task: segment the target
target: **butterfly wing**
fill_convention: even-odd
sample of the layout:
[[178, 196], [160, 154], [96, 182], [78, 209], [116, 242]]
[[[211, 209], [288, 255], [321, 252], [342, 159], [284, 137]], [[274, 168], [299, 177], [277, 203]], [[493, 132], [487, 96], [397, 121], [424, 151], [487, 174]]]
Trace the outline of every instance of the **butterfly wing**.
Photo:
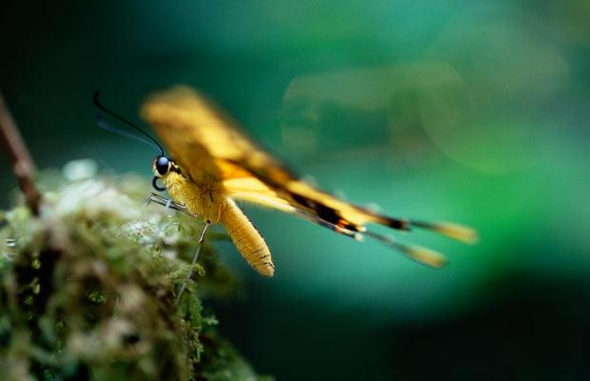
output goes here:
[[266, 168], [267, 175], [281, 181], [291, 178], [290, 172], [282, 163], [256, 146], [226, 114], [220, 111], [202, 95], [185, 86], [176, 86], [170, 90], [154, 95], [147, 100], [142, 109], [142, 114], [154, 127], [158, 135], [164, 142], [172, 157], [176, 161], [195, 179], [204, 176], [214, 177], [221, 181], [234, 178], [253, 177], [248, 168]]
[[328, 193], [319, 190], [303, 181], [283, 163], [262, 149], [246, 136], [237, 125], [203, 96], [190, 88], [182, 86], [177, 86], [171, 90], [152, 96], [143, 107], [142, 114], [153, 126], [176, 162], [195, 180], [204, 176], [217, 179], [223, 182], [230, 196], [238, 198], [261, 200], [266, 197], [276, 204], [285, 205], [315, 213], [333, 223], [337, 223], [335, 214], [341, 213], [345, 215], [337, 218], [348, 220], [349, 227], [359, 230], [361, 225], [371, 220], [367, 212], [340, 200]]
[[[455, 224], [419, 222], [385, 216], [344, 201], [305, 182], [283, 163], [250, 140], [237, 124], [205, 97], [194, 90], [184, 86], [178, 86], [167, 91], [154, 95], [147, 100], [141, 114], [152, 124], [174, 159], [192, 179], [208, 178], [222, 182], [229, 196], [259, 204], [287, 212], [296, 213], [312, 221], [336, 231], [357, 238], [358, 234], [366, 232], [366, 223], [376, 223], [400, 230], [410, 230], [412, 226], [430, 229], [451, 237], [469, 242], [475, 238], [475, 231]], [[370, 236], [383, 240], [381, 236], [371, 233]]]

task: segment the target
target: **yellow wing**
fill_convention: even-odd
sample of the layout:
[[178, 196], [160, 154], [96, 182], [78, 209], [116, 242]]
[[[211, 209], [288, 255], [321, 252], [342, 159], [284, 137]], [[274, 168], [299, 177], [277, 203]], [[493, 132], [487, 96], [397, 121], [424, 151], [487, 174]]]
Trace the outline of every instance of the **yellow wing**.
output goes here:
[[366, 231], [366, 223], [376, 223], [400, 230], [410, 230], [412, 226], [427, 228], [456, 239], [473, 242], [477, 234], [472, 230], [458, 225], [443, 223], [427, 223], [384, 216], [342, 200], [305, 182], [284, 164], [255, 144], [234, 122], [203, 96], [192, 89], [184, 86], [177, 86], [167, 91], [153, 95], [144, 104], [142, 115], [154, 128], [170, 152], [172, 157], [192, 179], [197, 180], [202, 178], [222, 182], [229, 196], [291, 213], [296, 213], [307, 219], [341, 233], [357, 238], [363, 233], [394, 246], [415, 259], [436, 266], [442, 263], [438, 254], [435, 260], [424, 252], [416, 253], [417, 248], [404, 246], [388, 238]]
[[247, 168], [266, 168], [269, 175], [279, 180], [287, 180], [289, 171], [278, 161], [259, 148], [241, 131], [237, 125], [203, 96], [190, 88], [182, 86], [177, 86], [168, 91], [151, 96], [143, 106], [142, 115], [152, 124], [170, 152], [173, 159], [182, 165], [183, 169], [196, 179], [202, 176], [216, 177], [221, 181], [226, 179], [240, 177], [252, 177]]

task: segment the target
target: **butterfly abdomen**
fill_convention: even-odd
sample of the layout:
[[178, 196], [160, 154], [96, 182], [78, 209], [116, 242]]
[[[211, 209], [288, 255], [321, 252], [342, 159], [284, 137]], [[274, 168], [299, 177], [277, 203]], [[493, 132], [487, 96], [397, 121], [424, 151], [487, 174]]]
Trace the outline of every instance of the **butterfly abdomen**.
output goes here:
[[226, 206], [221, 214], [220, 222], [224, 225], [230, 237], [234, 243], [237, 249], [251, 267], [261, 274], [270, 277], [274, 274], [274, 266], [270, 251], [263, 238], [255, 227], [234, 202], [229, 198]]

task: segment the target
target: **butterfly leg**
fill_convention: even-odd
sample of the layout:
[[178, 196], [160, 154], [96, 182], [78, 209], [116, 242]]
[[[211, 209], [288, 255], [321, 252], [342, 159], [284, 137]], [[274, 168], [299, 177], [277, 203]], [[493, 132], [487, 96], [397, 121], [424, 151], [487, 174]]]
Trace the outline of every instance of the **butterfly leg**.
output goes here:
[[204, 226], [199, 240], [198, 245], [193, 258], [190, 271], [187, 277], [183, 283], [178, 293], [176, 298], [175, 305], [177, 305], [184, 291], [189, 280], [192, 276], [194, 271], [194, 267], [198, 259], [200, 253], [202, 249], [205, 238], [205, 236], [210, 225], [210, 222], [207, 222]]
[[196, 215], [188, 211], [185, 206], [182, 205], [175, 202], [170, 199], [166, 198], [155, 193], [152, 192], [146, 196], [142, 202], [142, 205], [146, 205], [152, 202], [160, 205], [165, 206], [166, 209], [170, 208], [184, 213], [192, 217], [197, 217]]

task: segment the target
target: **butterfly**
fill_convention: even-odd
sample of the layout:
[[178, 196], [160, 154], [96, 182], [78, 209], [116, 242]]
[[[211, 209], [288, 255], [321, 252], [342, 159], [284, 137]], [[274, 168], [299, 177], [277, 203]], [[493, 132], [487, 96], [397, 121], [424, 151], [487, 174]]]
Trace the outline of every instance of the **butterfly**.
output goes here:
[[[163, 150], [152, 162], [154, 176], [152, 184], [156, 191], [167, 190], [171, 200], [154, 193], [149, 196], [149, 200], [186, 212], [206, 222], [206, 226], [217, 223], [224, 226], [237, 249], [251, 267], [264, 276], [273, 276], [275, 270], [270, 250], [262, 236], [240, 208], [236, 202], [243, 201], [296, 215], [340, 234], [359, 240], [368, 237], [375, 239], [419, 262], [434, 267], [441, 267], [447, 262], [443, 254], [418, 246], [402, 243], [392, 237], [376, 233], [368, 228], [368, 224], [377, 224], [401, 231], [409, 231], [413, 228], [427, 229], [464, 242], [474, 242], [477, 238], [476, 231], [468, 227], [451, 223], [434, 223], [387, 216], [343, 200], [307, 182], [282, 162], [251, 140], [238, 124], [203, 95], [188, 86], [177, 86], [170, 89], [154, 94], [147, 99], [141, 110], [141, 115], [153, 128], [171, 155], [165, 155]], [[200, 242], [204, 239], [204, 229]]]

